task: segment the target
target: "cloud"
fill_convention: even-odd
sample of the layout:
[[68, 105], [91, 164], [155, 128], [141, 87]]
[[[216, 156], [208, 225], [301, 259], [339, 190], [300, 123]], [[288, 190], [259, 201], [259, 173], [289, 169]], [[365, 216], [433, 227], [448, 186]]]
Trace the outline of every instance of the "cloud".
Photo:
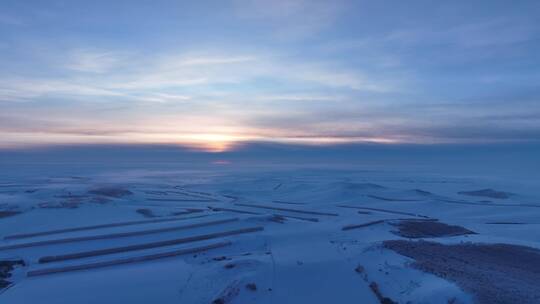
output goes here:
[[355, 90], [379, 92], [384, 92], [391, 91], [392, 89], [389, 84], [384, 83], [371, 80], [370, 78], [357, 72], [345, 71], [334, 71], [330, 69], [307, 67], [299, 66], [297, 70], [290, 74], [290, 78], [302, 81], [317, 83], [322, 86], [326, 86], [347, 88]]
[[342, 100], [345, 98], [343, 96], [335, 95], [313, 94], [265, 94], [261, 96], [255, 96], [249, 99], [260, 101], [291, 101], [293, 102], [298, 101], [303, 102], [324, 101], [332, 102]]
[[[509, 107], [503, 102], [497, 104], [492, 101], [469, 103], [443, 102], [407, 102], [400, 97], [401, 81], [386, 75], [373, 77], [359, 68], [353, 69], [322, 60], [304, 59], [260, 52], [191, 52], [160, 54], [150, 57], [132, 53], [129, 64], [124, 64], [122, 60], [112, 60], [119, 51], [99, 51], [106, 56], [88, 55], [97, 62], [83, 60], [78, 69], [68, 65], [64, 67], [67, 74], [48, 78], [3, 75], [0, 85], [0, 101], [29, 101], [35, 109], [25, 108], [32, 116], [47, 113], [49, 120], [44, 123], [16, 117], [8, 121], [19, 121], [14, 127], [2, 126], [4, 136], [9, 133], [42, 134], [44, 142], [47, 137], [59, 141], [88, 136], [95, 140], [153, 142], [215, 140], [219, 137], [237, 140], [268, 139], [287, 141], [316, 142], [374, 141], [379, 142], [452, 142], [480, 140], [512, 140], [508, 135], [513, 131], [517, 140], [533, 140], [536, 133], [532, 131], [540, 125], [532, 116], [525, 125], [519, 118], [525, 112], [517, 107], [507, 115], [515, 115], [516, 119], [505, 118], [505, 127], [490, 128], [494, 124], [504, 119], [496, 116]], [[107, 112], [98, 110], [105, 105], [123, 105], [121, 109]], [[7, 114], [20, 112], [16, 106], [5, 107]], [[393, 96], [400, 98], [399, 102], [392, 101]], [[104, 63], [98, 61], [111, 55]], [[55, 100], [56, 106], [51, 106], [51, 100]], [[455, 128], [455, 124], [468, 127]], [[71, 109], [69, 117], [64, 114]]]
[[7, 78], [1, 79], [0, 90], [0, 101], [8, 102], [11, 101], [28, 101], [37, 98], [47, 96], [103, 96], [113, 97], [118, 96], [124, 96], [123, 93], [98, 86], [94, 86], [90, 84], [79, 83], [75, 80], [63, 79], [27, 78]]
[[[1, 140], [22, 141], [119, 141], [154, 142], [208, 141], [219, 142], [258, 139], [310, 142], [381, 141], [404, 142], [442, 142], [516, 140], [535, 140], [540, 124], [537, 117], [538, 95], [535, 85], [540, 78], [537, 69], [538, 30], [527, 13], [511, 14], [505, 11], [472, 12], [466, 4], [448, 5], [425, 16], [425, 4], [394, 4], [396, 11], [388, 10], [388, 5], [341, 1], [278, 0], [274, 1], [239, 0], [220, 4], [220, 8], [210, 12], [206, 6], [185, 2], [164, 11], [160, 5], [153, 6], [151, 14], [137, 5], [129, 6], [130, 14], [123, 16], [108, 12], [99, 4], [89, 4], [90, 13], [79, 21], [80, 6], [73, 5], [74, 15], [57, 9], [54, 17], [32, 19], [38, 26], [23, 27], [7, 26], [0, 62]], [[408, 8], [405, 15], [397, 10], [402, 7]], [[126, 7], [120, 4], [113, 12]], [[147, 16], [144, 20], [130, 16]], [[461, 9], [470, 13], [461, 16]]]
[[81, 50], [77, 50], [71, 52], [67, 57], [67, 61], [64, 66], [68, 69], [82, 72], [99, 73], [104, 73], [109, 71], [113, 68], [120, 62], [125, 61], [127, 56], [126, 54], [116, 54], [112, 52], [102, 51]]
[[[302, 61], [284, 56], [274, 56], [267, 54], [259, 54], [233, 55], [203, 52], [199, 55], [193, 52], [183, 54], [146, 56], [132, 54], [124, 58], [121, 51], [70, 51], [65, 57], [69, 58], [64, 66], [64, 75], [56, 77], [52, 76], [46, 78], [29, 75], [0, 75], [0, 101], [21, 101], [47, 97], [60, 98], [79, 96], [111, 97], [139, 101], [167, 102], [176, 101], [195, 100], [197, 96], [208, 96], [224, 89], [215, 87], [230, 84], [238, 95], [242, 95], [253, 83], [263, 79], [276, 83], [282, 83], [289, 87], [303, 87], [310, 86], [318, 90], [326, 88], [341, 88], [353, 90], [384, 93], [395, 89], [392, 81], [371, 79], [358, 70], [349, 70], [326, 63], [306, 59]], [[56, 59], [50, 61], [48, 69], [56, 69]], [[55, 54], [55, 58], [62, 58], [61, 54]]]
[[[174, 64], [178, 66], [193, 66], [214, 65], [231, 64], [248, 62], [256, 60], [256, 58], [247, 56], [231, 57], [214, 57], [196, 56], [191, 57], [183, 58], [177, 60]], [[169, 59], [170, 61], [174, 61], [174, 59]]]
[[160, 93], [155, 93], [151, 94], [145, 95], [139, 97], [140, 100], [144, 101], [162, 103], [184, 102], [185, 101], [191, 100], [192, 98], [191, 96], [183, 95], [170, 94]]

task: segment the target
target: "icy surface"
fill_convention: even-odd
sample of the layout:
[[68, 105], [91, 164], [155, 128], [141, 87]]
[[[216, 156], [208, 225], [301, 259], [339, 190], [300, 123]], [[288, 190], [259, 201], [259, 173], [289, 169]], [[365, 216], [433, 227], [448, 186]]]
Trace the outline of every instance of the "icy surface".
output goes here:
[[[34, 167], [4, 165], [0, 178], [0, 261], [24, 260], [25, 265], [17, 265], [9, 269], [9, 285], [0, 291], [0, 303], [356, 303], [379, 303], [384, 300], [399, 303], [474, 303], [484, 299], [467, 282], [413, 265], [416, 255], [434, 254], [384, 246], [383, 242], [391, 240], [407, 241], [411, 237], [447, 246], [463, 244], [507, 244], [540, 248], [540, 201], [536, 179], [484, 175], [402, 170], [381, 170], [358, 168], [296, 168], [219, 165], [192, 166], [176, 165], [151, 166], [140, 164], [135, 166], [94, 166], [78, 167], [53, 165]], [[501, 294], [515, 290], [532, 296], [538, 293], [526, 271], [527, 261], [523, 261], [515, 276], [496, 286]], [[177, 239], [188, 240], [173, 244], [44, 263], [39, 258], [164, 242]], [[484, 278], [500, 260], [502, 247], [488, 246], [482, 254], [493, 257], [493, 265], [485, 258], [482, 264], [468, 266]], [[33, 276], [29, 274], [52, 268], [63, 268], [127, 260], [136, 261], [103, 267]], [[202, 248], [221, 242], [228, 244], [221, 247], [155, 259], [138, 261], [140, 257], [168, 255], [172, 252]], [[220, 236], [219, 233], [246, 229], [250, 232]], [[27, 247], [8, 249], [17, 244], [27, 244]], [[69, 240], [54, 244], [48, 242], [59, 239]], [[453, 258], [460, 258], [453, 252], [446, 252]], [[198, 225], [206, 222], [218, 224]]]

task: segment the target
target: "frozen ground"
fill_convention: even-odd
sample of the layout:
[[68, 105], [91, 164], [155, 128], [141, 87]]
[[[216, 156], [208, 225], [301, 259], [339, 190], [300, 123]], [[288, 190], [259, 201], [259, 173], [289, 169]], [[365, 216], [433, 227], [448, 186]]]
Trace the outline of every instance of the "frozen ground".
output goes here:
[[523, 303], [540, 303], [538, 282], [540, 237], [540, 201], [537, 179], [512, 177], [448, 174], [408, 170], [393, 171], [350, 167], [335, 169], [252, 167], [236, 168], [233, 162], [206, 166], [152, 166], [145, 164], [129, 167], [64, 167], [52, 164], [39, 167], [4, 164], [0, 177], [0, 280], [0, 303], [392, 303]]

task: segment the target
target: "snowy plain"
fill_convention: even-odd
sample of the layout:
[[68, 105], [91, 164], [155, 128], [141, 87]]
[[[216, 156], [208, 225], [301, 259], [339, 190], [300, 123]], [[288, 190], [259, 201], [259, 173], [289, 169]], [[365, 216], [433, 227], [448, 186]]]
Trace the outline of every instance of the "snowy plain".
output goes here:
[[[527, 283], [538, 278], [536, 260], [519, 261], [526, 270], [507, 276], [515, 285], [500, 285], [502, 297], [485, 298], [493, 287], [488, 278], [484, 286], [472, 286], [462, 279], [471, 273], [461, 272], [446, 275], [433, 263], [431, 271], [398, 249], [392, 250], [384, 241], [433, 242], [443, 245], [482, 244], [511, 244], [534, 250], [540, 249], [540, 188], [535, 170], [506, 170], [504, 174], [474, 169], [460, 170], [450, 165], [440, 170], [432, 166], [371, 166], [359, 164], [322, 165], [317, 163], [301, 164], [267, 163], [263, 165], [212, 158], [175, 163], [65, 163], [14, 163], [3, 160], [0, 182], [0, 261], [23, 261], [25, 265], [14, 265], [0, 294], [0, 303], [340, 303], [506, 303], [515, 300], [524, 303], [540, 303], [538, 287]], [[497, 274], [499, 261], [495, 259], [491, 275]], [[448, 261], [447, 268], [456, 272], [455, 265]], [[412, 231], [401, 230], [408, 222]], [[446, 229], [457, 226], [457, 234]], [[442, 224], [434, 229], [433, 222]], [[473, 267], [472, 272], [484, 271]]]

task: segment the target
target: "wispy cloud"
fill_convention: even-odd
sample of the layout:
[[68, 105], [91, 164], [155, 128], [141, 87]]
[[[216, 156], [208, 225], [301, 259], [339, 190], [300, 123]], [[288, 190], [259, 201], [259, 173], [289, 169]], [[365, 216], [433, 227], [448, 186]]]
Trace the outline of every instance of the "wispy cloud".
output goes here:
[[126, 54], [116, 54], [112, 52], [103, 51], [81, 50], [71, 51], [67, 56], [65, 68], [72, 70], [81, 72], [104, 73], [109, 71], [121, 62], [125, 63], [128, 58]]
[[169, 94], [159, 93], [156, 93], [152, 94], [144, 95], [138, 98], [142, 99], [140, 100], [151, 102], [163, 103], [180, 102], [191, 100], [192, 98], [191, 96], [183, 95]]
[[[439, 9], [440, 4], [393, 3], [394, 10], [388, 10], [388, 4], [349, 1], [289, 0], [238, 0], [216, 3], [216, 9], [209, 9], [207, 4], [186, 1], [161, 3], [150, 11], [138, 5], [89, 3], [83, 13], [80, 4], [70, 3], [51, 13], [50, 7], [37, 3], [33, 6], [13, 4], [0, 14], [0, 134], [0, 142], [50, 141], [161, 142], [223, 142], [241, 140], [314, 141], [457, 142], [462, 141], [535, 140], [539, 129], [538, 97], [540, 33], [535, 12], [540, 6], [531, 2], [520, 7], [500, 4], [478, 11], [479, 4], [450, 3]], [[130, 14], [117, 14], [127, 8]]]
[[[111, 51], [92, 52], [80, 51], [66, 55], [70, 59], [64, 66], [65, 70], [70, 72], [67, 76], [43, 78], [34, 76], [16, 77], [3, 75], [0, 87], [0, 99], [5, 101], [12, 100], [25, 100], [47, 96], [51, 97], [72, 96], [112, 96], [155, 101], [189, 100], [192, 95], [212, 95], [212, 86], [218, 86], [222, 84], [236, 84], [235, 90], [239, 93], [243, 90], [247, 90], [251, 83], [260, 79], [302, 86], [315, 85], [321, 88], [347, 88], [353, 90], [383, 92], [391, 90], [390, 82], [374, 81], [359, 71], [347, 70], [317, 63], [301, 62], [278, 56], [259, 55], [231, 56], [226, 55], [198, 56], [192, 53], [185, 55], [159, 55], [150, 60], [145, 57], [130, 56], [130, 65], [124, 65], [125, 59], [120, 59]], [[52, 60], [51, 65], [56, 63]]]
[[13, 101], [27, 101], [42, 97], [50, 96], [54, 97], [69, 96], [123, 96], [124, 94], [117, 92], [98, 86], [94, 86], [73, 80], [59, 79], [29, 78], [20, 78], [22, 77], [12, 78], [6, 77], [1, 80], [0, 91], [0, 101], [8, 102]]
[[255, 57], [245, 56], [233, 57], [235, 56], [229, 57], [212, 57], [200, 56], [194, 55], [193, 57], [189, 57], [189, 56], [175, 60], [175, 58], [168, 59], [168, 62], [173, 64], [173, 66], [196, 66], [215, 65], [234, 64], [255, 61], [256, 59]]

